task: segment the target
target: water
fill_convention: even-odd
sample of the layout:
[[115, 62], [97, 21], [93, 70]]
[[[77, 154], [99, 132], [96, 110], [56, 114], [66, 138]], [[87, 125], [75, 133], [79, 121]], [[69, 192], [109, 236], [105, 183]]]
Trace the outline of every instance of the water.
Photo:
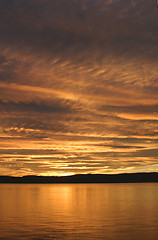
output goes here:
[[158, 183], [138, 183], [134, 184], [20, 184], [0, 184], [0, 239], [7, 240], [27, 240], [25, 239], [40, 240], [54, 239], [61, 240], [77, 240], [81, 239], [118, 240], [156, 240], [158, 236]]

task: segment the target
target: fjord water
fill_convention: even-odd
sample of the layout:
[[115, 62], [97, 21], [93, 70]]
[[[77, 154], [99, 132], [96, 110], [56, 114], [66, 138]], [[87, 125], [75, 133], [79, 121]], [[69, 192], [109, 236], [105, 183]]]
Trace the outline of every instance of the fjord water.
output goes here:
[[44, 239], [77, 240], [81, 239], [86, 240], [92, 239], [106, 240], [131, 240], [135, 239], [140, 240], [155, 240], [158, 236], [158, 183], [132, 183], [128, 184], [0, 184], [0, 239], [6, 240]]

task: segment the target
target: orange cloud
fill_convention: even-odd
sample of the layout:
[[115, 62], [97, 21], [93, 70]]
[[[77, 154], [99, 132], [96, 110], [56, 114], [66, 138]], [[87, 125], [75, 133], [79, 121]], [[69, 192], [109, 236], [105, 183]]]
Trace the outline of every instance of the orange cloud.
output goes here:
[[1, 146], [0, 151], [0, 168], [2, 174], [15, 175], [19, 176], [27, 174], [52, 175], [66, 175], [78, 173], [110, 173], [148, 171], [157, 171], [158, 162], [157, 151], [158, 134], [157, 130], [158, 118], [158, 101], [157, 97], [158, 87], [157, 78], [158, 74], [157, 65], [158, 56], [157, 37], [157, 7], [154, 2], [142, 0], [134, 1], [109, 0], [89, 1], [84, 0], [76, 1], [24, 1], [1, 1], [0, 29], [1, 33], [0, 44], [1, 49], [0, 58], [0, 139]]

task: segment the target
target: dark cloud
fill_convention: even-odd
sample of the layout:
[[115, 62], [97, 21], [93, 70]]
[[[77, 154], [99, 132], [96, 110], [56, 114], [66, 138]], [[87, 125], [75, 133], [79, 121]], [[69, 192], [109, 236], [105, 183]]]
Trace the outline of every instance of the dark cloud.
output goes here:
[[[157, 10], [154, 2], [139, 1], [133, 6], [131, 2], [123, 1], [119, 1], [116, 5], [113, 0], [109, 4], [104, 1], [97, 2], [92, 6], [89, 2], [84, 0], [80, 1], [39, 1], [27, 1], [11, 1], [4, 4], [4, 0], [0, 2], [1, 9], [0, 25], [2, 34], [1, 37], [1, 41], [10, 44], [14, 48], [11, 52], [17, 49], [25, 52], [30, 51], [43, 53], [45, 51], [52, 53], [57, 56], [70, 58], [76, 59], [76, 54], [84, 53], [86, 48], [86, 54], [84, 54], [84, 60], [88, 52], [88, 55], [96, 55], [96, 52], [101, 51], [107, 53], [110, 51], [120, 54], [127, 51], [132, 55], [134, 54], [155, 57], [157, 57], [155, 50], [157, 51], [157, 21], [155, 21], [157, 17]], [[153, 51], [151, 51], [151, 43], [152, 47]]]
[[7, 111], [12, 111], [12, 112], [16, 111], [27, 112], [33, 112], [50, 113], [55, 113], [62, 114], [69, 113], [72, 111], [71, 108], [71, 103], [67, 101], [66, 103], [66, 101], [62, 103], [62, 101], [57, 101], [53, 102], [49, 105], [43, 102], [39, 103], [33, 102], [27, 103], [23, 102], [23, 103], [4, 102], [0, 101], [0, 106], [1, 112], [3, 109], [7, 109]]
[[57, 154], [64, 154], [64, 152], [56, 150], [42, 149], [20, 149], [16, 148], [18, 149], [0, 149], [0, 154], [11, 155], [19, 155], [21, 157], [20, 155], [26, 155], [24, 156], [31, 155], [49, 155], [54, 154], [52, 155]]
[[155, 149], [146, 149], [137, 151], [131, 154], [132, 156], [137, 157], [146, 157], [153, 158], [153, 157], [157, 158], [158, 161], [158, 149], [157, 148]]
[[111, 147], [109, 148], [118, 149], [116, 148], [121, 149], [134, 149], [132, 148], [136, 149], [145, 148], [140, 146], [136, 146], [122, 145], [112, 145], [108, 144], [110, 145], [106, 144], [94, 144], [94, 146]]
[[139, 114], [148, 113], [158, 113], [158, 105], [142, 105], [126, 106], [109, 106], [105, 105], [107, 106], [102, 106], [101, 109], [102, 110], [106, 111], [105, 112], [122, 113], [135, 113]]

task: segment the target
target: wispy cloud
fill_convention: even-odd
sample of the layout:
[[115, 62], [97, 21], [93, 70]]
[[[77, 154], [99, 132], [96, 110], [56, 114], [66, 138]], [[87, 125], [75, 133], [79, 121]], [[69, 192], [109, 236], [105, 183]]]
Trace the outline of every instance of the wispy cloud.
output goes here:
[[78, 173], [91, 173], [153, 171], [158, 171], [157, 145], [158, 139], [158, 101], [157, 97], [158, 89], [158, 83], [157, 79], [158, 73], [157, 65], [158, 57], [158, 22], [157, 7], [155, 1], [135, 0], [96, 0], [58, 0], [54, 1], [44, 0], [7, 0], [0, 2], [0, 115], [0, 166], [1, 174], [20, 175], [29, 174], [64, 175]]

